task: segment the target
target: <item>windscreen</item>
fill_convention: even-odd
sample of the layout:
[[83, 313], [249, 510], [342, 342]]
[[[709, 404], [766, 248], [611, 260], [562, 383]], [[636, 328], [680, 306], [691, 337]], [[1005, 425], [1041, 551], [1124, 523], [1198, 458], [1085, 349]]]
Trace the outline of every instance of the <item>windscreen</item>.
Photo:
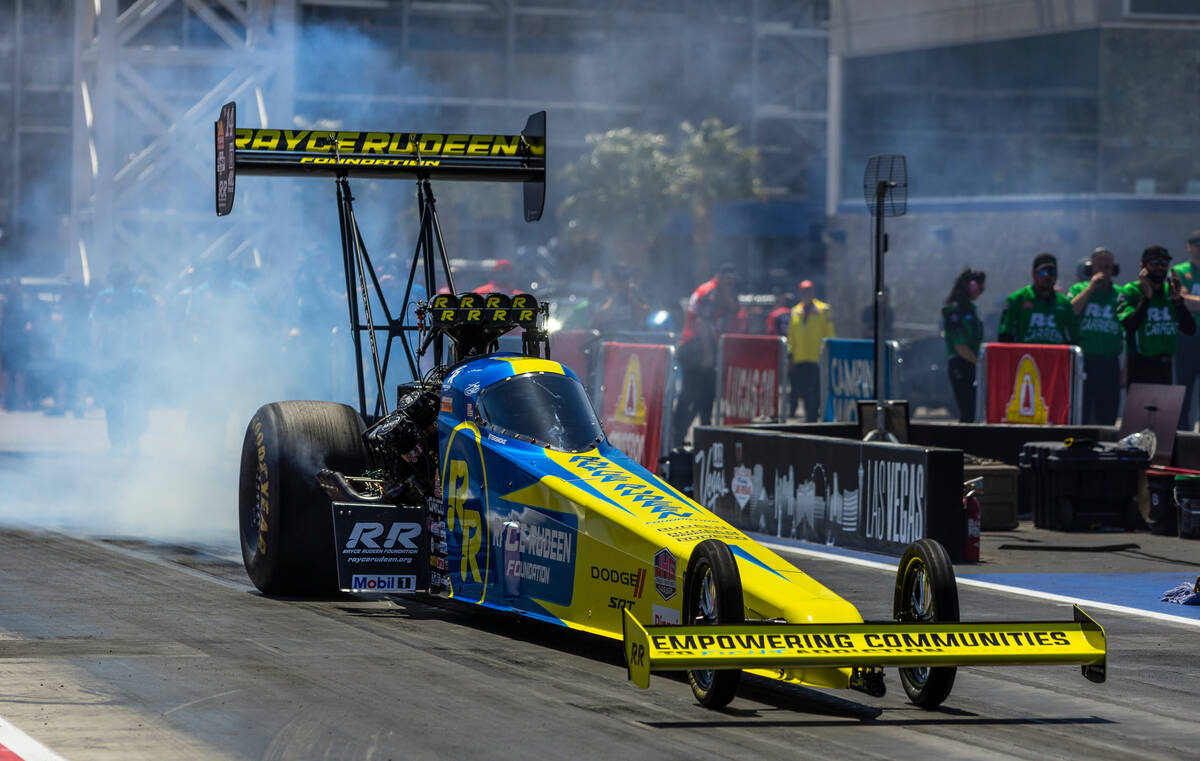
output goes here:
[[508, 378], [485, 389], [479, 397], [479, 411], [485, 423], [498, 433], [566, 452], [577, 452], [589, 449], [603, 439], [603, 432], [584, 389], [576, 380], [565, 375], [549, 373], [526, 373]]

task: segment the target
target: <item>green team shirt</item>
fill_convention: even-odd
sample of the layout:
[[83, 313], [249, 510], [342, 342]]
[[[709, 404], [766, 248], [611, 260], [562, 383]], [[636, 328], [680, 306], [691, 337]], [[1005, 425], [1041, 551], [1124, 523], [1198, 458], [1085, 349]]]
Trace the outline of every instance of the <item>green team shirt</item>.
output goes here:
[[[1145, 321], [1135, 332], [1127, 333], [1127, 348], [1130, 355], [1137, 354], [1147, 357], [1156, 357], [1174, 354], [1177, 346], [1179, 333], [1179, 323], [1167, 294], [1169, 283], [1165, 282], [1150, 301]], [[1134, 312], [1142, 295], [1137, 282], [1133, 282], [1120, 287], [1120, 299], [1118, 309], [1118, 319], [1123, 320]]]
[[1015, 343], [1056, 344], [1076, 344], [1077, 321], [1069, 300], [1064, 294], [1054, 292], [1051, 300], [1037, 298], [1031, 284], [1015, 292], [1007, 298], [999, 329], [1000, 335], [1013, 335]]
[[1200, 296], [1200, 273], [1190, 260], [1177, 265], [1172, 268], [1180, 277], [1183, 287], [1185, 293]]
[[971, 351], [978, 354], [982, 342], [983, 332], [983, 326], [979, 319], [975, 306], [971, 301], [944, 305], [942, 312], [944, 333], [948, 357], [954, 357], [958, 355], [954, 348], [958, 344], [966, 344]]
[[[1083, 353], [1088, 356], [1115, 357], [1120, 355], [1124, 342], [1124, 330], [1117, 316], [1119, 292], [1115, 283], [1112, 288], [1102, 291], [1093, 291], [1088, 300], [1083, 313], [1077, 316], [1079, 345]], [[1082, 282], [1072, 285], [1068, 293], [1068, 298], [1072, 300], [1087, 288], [1088, 283]]]

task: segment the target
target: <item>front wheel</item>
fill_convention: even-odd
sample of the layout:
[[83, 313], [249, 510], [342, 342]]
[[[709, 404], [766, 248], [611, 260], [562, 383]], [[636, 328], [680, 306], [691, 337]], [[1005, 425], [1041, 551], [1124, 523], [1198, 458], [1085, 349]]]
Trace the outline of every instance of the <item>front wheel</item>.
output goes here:
[[[740, 577], [735, 559], [727, 544], [710, 538], [696, 545], [691, 554], [684, 583], [683, 618], [686, 625], [709, 624], [739, 624], [744, 622], [744, 605]], [[742, 671], [738, 669], [688, 671], [688, 679], [697, 701], [706, 708], [717, 709], [725, 707], [733, 698], [739, 685]]]
[[[910, 544], [902, 556], [897, 573], [894, 600], [894, 618], [902, 622], [959, 622], [959, 604], [954, 570], [947, 552], [936, 540], [926, 538]], [[956, 667], [912, 667], [899, 669], [900, 678], [908, 698], [913, 704], [926, 709], [936, 708], [950, 695], [956, 675]]]

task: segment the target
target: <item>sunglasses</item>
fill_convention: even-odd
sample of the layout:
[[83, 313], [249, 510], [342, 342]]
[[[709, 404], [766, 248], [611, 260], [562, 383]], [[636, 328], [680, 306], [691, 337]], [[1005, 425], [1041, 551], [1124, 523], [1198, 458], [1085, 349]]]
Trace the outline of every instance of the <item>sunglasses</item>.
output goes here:
[[1057, 276], [1057, 268], [1046, 268], [1041, 268], [1035, 271], [1035, 275], [1043, 277], [1050, 276]]
[[1170, 259], [1166, 258], [1153, 258], [1155, 259], [1150, 259], [1143, 262], [1143, 266], [1160, 266], [1165, 267], [1170, 265]]

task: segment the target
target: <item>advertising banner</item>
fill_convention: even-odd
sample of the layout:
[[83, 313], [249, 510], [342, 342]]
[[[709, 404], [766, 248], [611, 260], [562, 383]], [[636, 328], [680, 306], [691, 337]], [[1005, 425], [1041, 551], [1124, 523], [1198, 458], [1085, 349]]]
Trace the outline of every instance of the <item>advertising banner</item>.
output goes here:
[[867, 549], [899, 555], [911, 541], [930, 536], [941, 542], [955, 560], [962, 558], [965, 547], [967, 521], [961, 498], [962, 462], [960, 450], [844, 440], [782, 432], [698, 426], [694, 431], [694, 499], [740, 529], [785, 537]]
[[602, 423], [611, 443], [652, 472], [658, 472], [658, 458], [666, 453], [670, 438], [670, 412], [674, 398], [674, 346], [605, 342], [601, 349], [601, 386], [595, 396]]
[[977, 418], [982, 422], [1051, 425], [1065, 425], [1078, 423], [1079, 412], [1074, 408], [1081, 406], [1081, 370], [1076, 366], [1082, 362], [1079, 349], [1073, 346], [1053, 345], [988, 343], [981, 350], [979, 375], [981, 386], [976, 404], [984, 408]]
[[721, 337], [718, 347], [717, 372], [717, 424], [782, 421], [784, 417], [784, 384], [787, 374], [787, 348], [786, 337], [778, 336], [727, 334]]
[[[875, 399], [874, 380], [874, 341], [867, 339], [846, 339], [828, 338], [823, 340], [820, 364], [823, 422], [857, 422], [857, 400]], [[884, 371], [884, 399], [892, 399], [899, 386], [897, 359], [899, 355], [898, 342], [888, 340], [886, 352], [887, 361]]]

